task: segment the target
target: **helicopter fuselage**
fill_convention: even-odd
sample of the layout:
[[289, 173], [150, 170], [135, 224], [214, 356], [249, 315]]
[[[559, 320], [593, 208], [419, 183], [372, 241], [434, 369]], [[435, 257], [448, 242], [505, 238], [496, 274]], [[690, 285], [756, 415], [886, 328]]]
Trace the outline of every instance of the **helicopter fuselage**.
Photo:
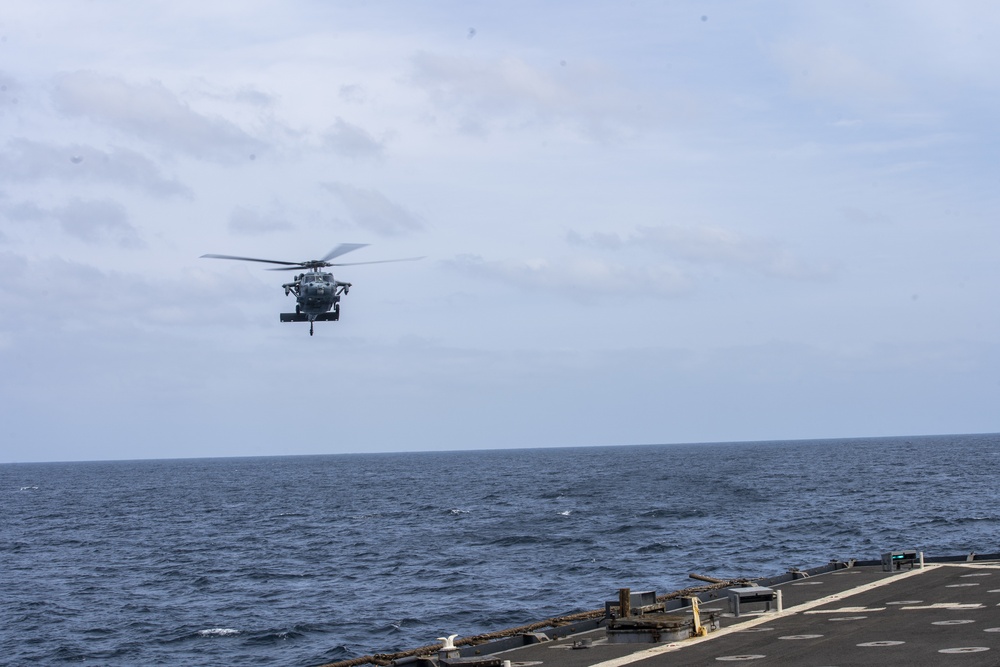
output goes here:
[[340, 296], [348, 292], [351, 284], [335, 280], [332, 274], [315, 270], [310, 272], [298, 275], [294, 281], [283, 285], [286, 295], [294, 294], [297, 302], [296, 312], [305, 316], [310, 322], [316, 320], [318, 316], [328, 312], [339, 304]]

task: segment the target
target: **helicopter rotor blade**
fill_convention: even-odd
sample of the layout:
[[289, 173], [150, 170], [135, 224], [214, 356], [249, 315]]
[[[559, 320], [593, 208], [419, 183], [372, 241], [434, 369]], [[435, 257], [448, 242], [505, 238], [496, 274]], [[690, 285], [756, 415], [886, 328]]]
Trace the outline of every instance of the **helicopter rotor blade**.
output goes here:
[[301, 262], [292, 262], [254, 258], [215, 254], [206, 254], [201, 256], [201, 258], [211, 258], [259, 262], [276, 264], [289, 265], [295, 268], [300, 266]]
[[388, 263], [421, 260], [423, 256], [417, 257], [344, 263], [334, 263], [329, 260], [366, 246], [370, 244], [346, 243], [337, 246], [333, 249], [323, 258], [319, 260], [310, 260], [302, 262], [294, 262], [217, 254], [206, 254], [200, 257], [205, 258], [211, 258], [277, 264], [283, 266], [267, 269], [274, 271], [288, 271], [304, 269], [318, 270], [325, 267]]
[[328, 253], [318, 262], [327, 262], [334, 258], [369, 245], [370, 244], [348, 243], [343, 243], [338, 245]]
[[347, 263], [330, 263], [329, 266], [351, 266], [369, 264], [375, 264], [396, 262], [415, 261], [420, 260], [425, 258], [425, 256], [420, 256], [418, 257], [402, 258], [396, 259], [382, 260]]
[[416, 257], [359, 262], [339, 263], [323, 262], [320, 264], [303, 263], [287, 267], [279, 267], [266, 269], [272, 271], [284, 271], [297, 270], [303, 268], [338, 267], [343, 266], [352, 266], [370, 264], [392, 263], [396, 262], [415, 261], [420, 260], [425, 258], [425, 256]]

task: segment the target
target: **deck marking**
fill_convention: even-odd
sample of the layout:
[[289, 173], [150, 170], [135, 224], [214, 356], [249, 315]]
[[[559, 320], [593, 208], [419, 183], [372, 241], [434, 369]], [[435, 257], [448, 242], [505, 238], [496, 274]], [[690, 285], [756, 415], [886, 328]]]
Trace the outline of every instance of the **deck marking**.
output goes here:
[[836, 617], [828, 619], [831, 622], [851, 621], [856, 620], [862, 620], [868, 618], [867, 616], [847, 616], [845, 617]]
[[900, 641], [875, 641], [871, 642], [860, 643], [855, 646], [862, 647], [883, 647], [901, 645], [906, 642]]
[[895, 601], [887, 602], [886, 605], [911, 605], [920, 604], [923, 600], [905, 600], [903, 601]]
[[961, 610], [966, 609], [976, 609], [983, 608], [985, 605], [978, 603], [934, 603], [934, 604], [918, 606], [907, 606], [901, 607], [901, 609], [908, 610], [941, 609]]
[[977, 581], [973, 583], [963, 583], [947, 585], [945, 586], [946, 588], [967, 587], [977, 586], [980, 585]]
[[957, 648], [942, 649], [937, 652], [941, 653], [952, 654], [967, 653], [982, 652], [990, 650], [989, 647], [959, 647]]
[[932, 625], [938, 625], [942, 626], [949, 625], [958, 625], [974, 623], [974, 620], [962, 619], [953, 619], [951, 620], [937, 621], [932, 623]]
[[778, 637], [779, 640], [799, 640], [820, 638], [824, 636], [820, 634], [802, 634], [798, 635], [790, 635]]
[[995, 627], [997, 628], [990, 628], [984, 629], [984, 632], [989, 632], [991, 633], [1000, 632], [1000, 627]]
[[[764, 627], [755, 627], [753, 628], [748, 628], [741, 630], [736, 631], [739, 632], [750, 633], [753, 632], [761, 632], [772, 631], [776, 628]], [[997, 631], [1000, 631], [998, 628]]]
[[853, 606], [855, 607], [842, 607], [834, 609], [812, 610], [803, 612], [806, 614], [827, 614], [848, 613], [871, 612], [882, 611], [886, 609], [885, 607], [870, 608]]
[[717, 661], [745, 661], [759, 659], [767, 657], [761, 654], [746, 654], [744, 655], [722, 656], [716, 658]]
[[752, 619], [739, 624], [722, 628], [703, 637], [699, 637], [649, 648], [629, 655], [593, 664], [589, 667], [619, 667], [651, 658], [669, 652], [675, 651], [736, 632], [744, 631], [752, 627], [768, 623], [775, 619], [793, 615], [851, 596], [888, 585], [897, 581], [929, 572], [947, 565], [937, 564], [928, 564], [922, 569], [914, 569], [860, 585], [842, 592], [829, 595], [822, 598], [786, 608], [781, 612], [775, 612]]
[[979, 572], [963, 575], [961, 575], [961, 578], [973, 577], [992, 576], [993, 573], [989, 572]]

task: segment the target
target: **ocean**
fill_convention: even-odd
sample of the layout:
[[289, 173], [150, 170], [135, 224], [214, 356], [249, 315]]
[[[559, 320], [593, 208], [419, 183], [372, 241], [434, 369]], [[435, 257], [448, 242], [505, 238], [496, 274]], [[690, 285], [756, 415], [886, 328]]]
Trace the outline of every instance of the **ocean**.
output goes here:
[[472, 635], [602, 606], [624, 586], [663, 593], [693, 585], [689, 572], [719, 577], [765, 576], [848, 558], [872, 559], [891, 549], [919, 549], [930, 555], [1000, 552], [1000, 434], [863, 439], [415, 453], [0, 465], [0, 664], [184, 665], [311, 665], [428, 645], [444, 634]]

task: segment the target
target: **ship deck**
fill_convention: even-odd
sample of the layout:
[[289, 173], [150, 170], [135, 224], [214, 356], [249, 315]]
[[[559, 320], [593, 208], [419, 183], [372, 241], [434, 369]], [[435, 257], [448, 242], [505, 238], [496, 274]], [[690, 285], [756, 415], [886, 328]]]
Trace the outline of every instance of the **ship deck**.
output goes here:
[[[782, 592], [783, 610], [732, 614], [725, 596], [700, 603], [702, 617], [715, 610], [719, 628], [705, 636], [664, 643], [608, 643], [605, 627], [489, 654], [516, 667], [540, 666], [545, 667], [665, 667], [713, 664], [717, 662], [751, 662], [758, 665], [847, 666], [880, 664], [990, 666], [1000, 665], [1000, 564], [997, 560], [928, 564], [924, 567], [887, 572], [880, 566], [864, 565], [822, 573], [770, 586]], [[478, 655], [462, 658], [470, 663], [490, 652], [479, 646]], [[690, 607], [672, 612], [691, 615]]]

